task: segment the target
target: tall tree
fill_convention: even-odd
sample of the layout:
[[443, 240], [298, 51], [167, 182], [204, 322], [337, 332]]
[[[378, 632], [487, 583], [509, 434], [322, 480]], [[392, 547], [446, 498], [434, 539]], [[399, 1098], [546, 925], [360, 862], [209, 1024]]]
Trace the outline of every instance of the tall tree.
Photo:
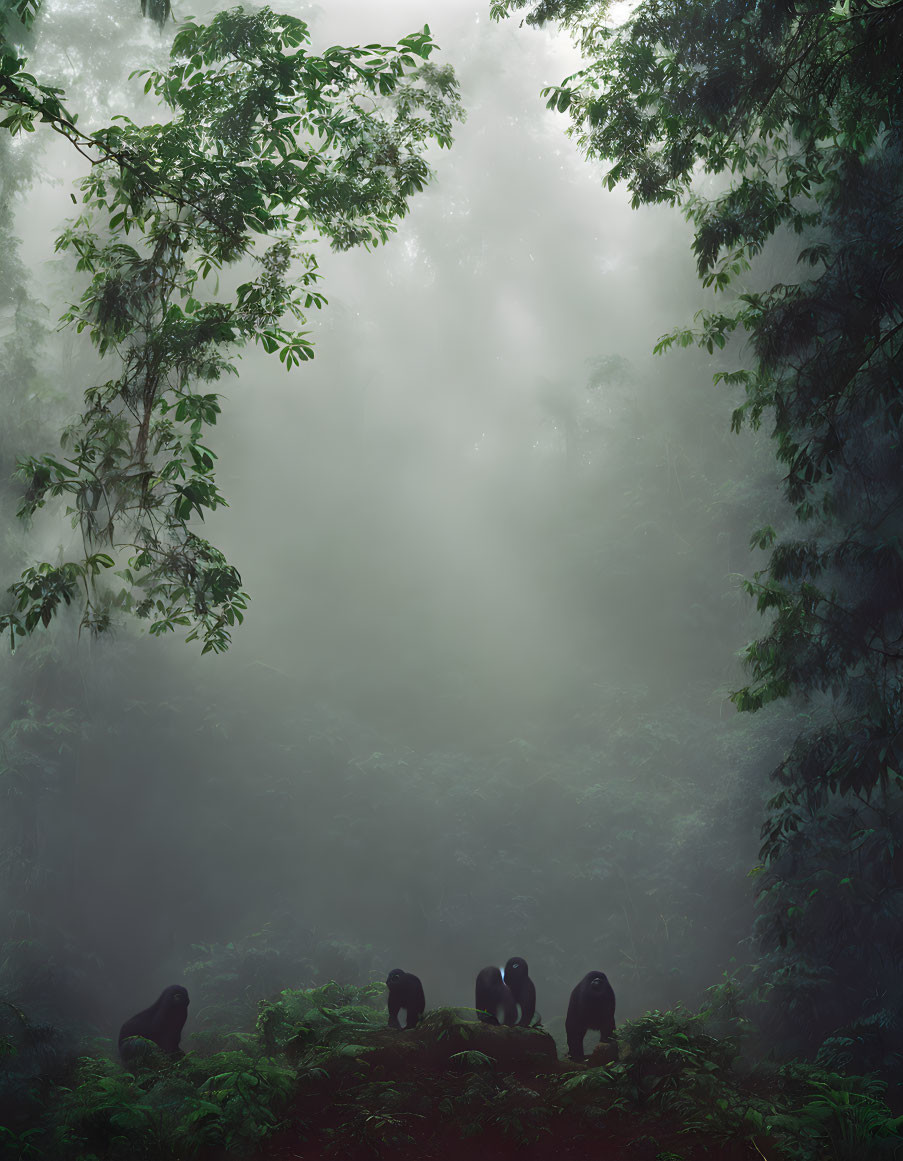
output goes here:
[[[745, 652], [751, 680], [732, 696], [740, 710], [753, 711], [776, 699], [794, 698], [812, 722], [779, 767], [764, 829], [760, 933], [771, 970], [770, 985], [800, 1044], [811, 1046], [839, 1024], [859, 1019], [845, 1043], [874, 1047], [884, 1065], [903, 1042], [897, 965], [903, 952], [903, 752], [903, 236], [903, 93], [899, 65], [903, 36], [903, 0], [785, 0], [765, 5], [755, 0], [642, 0], [620, 28], [607, 21], [609, 5], [591, 0], [504, 0], [491, 6], [496, 19], [525, 8], [529, 24], [555, 20], [574, 33], [589, 63], [579, 73], [546, 90], [549, 106], [570, 113], [573, 132], [587, 156], [607, 162], [606, 184], [626, 183], [634, 204], [680, 204], [696, 230], [693, 245], [702, 284], [726, 293], [728, 306], [698, 313], [696, 326], [668, 335], [659, 346], [699, 344], [711, 353], [742, 337], [746, 367], [719, 372], [715, 380], [746, 391], [732, 421], [735, 429], [768, 418], [796, 524], [758, 529], [751, 541], [771, 553], [767, 565], [746, 583], [768, 625]], [[766, 246], [782, 254], [794, 247], [801, 273], [760, 291], [744, 275]]]
[[[65, 454], [25, 458], [18, 469], [27, 490], [20, 514], [27, 519], [52, 499], [61, 498], [81, 535], [83, 552], [61, 564], [38, 563], [12, 589], [15, 604], [0, 620], [12, 639], [48, 624], [61, 606], [81, 601], [83, 627], [104, 631], [116, 606], [150, 619], [152, 634], [183, 628], [207, 650], [225, 650], [248, 601], [237, 569], [197, 531], [193, 520], [225, 503], [215, 481], [215, 454], [204, 444], [204, 433], [220, 414], [219, 395], [204, 386], [235, 370], [235, 348], [254, 341], [291, 369], [313, 357], [312, 343], [302, 329], [306, 310], [324, 305], [312, 243], [326, 238], [336, 250], [385, 242], [430, 174], [422, 153], [431, 140], [450, 147], [452, 123], [461, 113], [454, 72], [425, 63], [436, 47], [427, 26], [393, 46], [335, 47], [313, 56], [305, 22], [264, 9], [250, 13], [238, 8], [217, 16], [208, 26], [185, 23], [174, 39], [169, 70], [145, 72], [145, 90], [158, 96], [172, 119], [142, 127], [126, 117], [85, 137], [59, 105], [58, 95], [22, 72], [22, 60], [10, 52], [6, 126], [13, 132], [32, 129], [37, 118], [48, 121], [90, 155], [95, 164], [80, 185], [82, 212], [57, 241], [57, 250], [72, 252], [90, 284], [64, 318], [117, 364], [111, 379], [85, 392], [85, 410], [64, 435]], [[217, 296], [218, 273], [244, 260], [257, 268], [228, 301]], [[122, 583], [115, 588], [100, 582], [113, 570]]]

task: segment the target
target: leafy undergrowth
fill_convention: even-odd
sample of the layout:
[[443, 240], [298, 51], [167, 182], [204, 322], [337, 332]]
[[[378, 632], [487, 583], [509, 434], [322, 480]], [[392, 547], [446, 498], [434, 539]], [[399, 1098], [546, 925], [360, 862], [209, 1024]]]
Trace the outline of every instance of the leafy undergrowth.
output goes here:
[[153, 1059], [134, 1077], [104, 1056], [82, 1057], [65, 1083], [47, 1086], [40, 1123], [0, 1128], [0, 1157], [70, 1161], [153, 1161], [242, 1157], [260, 1161], [314, 1161], [321, 1158], [494, 1159], [596, 1158], [600, 1161], [746, 1161], [862, 1161], [895, 1156], [903, 1118], [894, 1119], [881, 1098], [881, 1082], [821, 1071], [803, 1065], [755, 1066], [739, 1060], [737, 1042], [708, 1035], [701, 1017], [684, 1011], [654, 1012], [620, 1027], [618, 1061], [610, 1045], [601, 1046], [585, 1066], [559, 1060], [554, 1041], [543, 1030], [485, 1027], [451, 1010], [432, 1011], [416, 1029], [399, 1032], [384, 1028], [383, 985], [360, 989], [330, 984], [322, 988], [284, 992], [277, 1001], [262, 1003], [255, 1033], [233, 1035], [234, 1049], [205, 1056], [192, 1052], [179, 1061]]

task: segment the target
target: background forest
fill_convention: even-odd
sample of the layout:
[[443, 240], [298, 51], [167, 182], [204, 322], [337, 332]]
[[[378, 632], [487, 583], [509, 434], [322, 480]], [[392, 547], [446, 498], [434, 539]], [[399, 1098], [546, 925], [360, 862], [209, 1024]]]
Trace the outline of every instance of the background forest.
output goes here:
[[[903, 1061], [903, 844], [899, 772], [901, 308], [899, 77], [903, 3], [698, 0], [611, 5], [583, 0], [286, 4], [280, 10], [90, 0], [3, 1], [0, 55], [0, 526], [3, 535], [0, 772], [0, 1148], [13, 1157], [230, 1155], [311, 1118], [285, 1112], [299, 1083], [350, 1085], [336, 1022], [356, 1049], [384, 1018], [382, 979], [397, 963], [423, 978], [428, 1008], [472, 1006], [475, 972], [518, 953], [529, 960], [543, 1026], [561, 1046], [569, 991], [591, 967], [605, 970], [617, 994], [623, 1063], [570, 1076], [539, 1105], [598, 1134], [598, 1106], [640, 1119], [623, 1141], [654, 1140], [617, 1156], [692, 1157], [717, 1141], [742, 1141], [735, 1156], [894, 1156]], [[109, 1060], [119, 1025], [175, 980], [191, 992], [184, 1060], [131, 1085]], [[476, 1075], [442, 1114], [477, 1126], [538, 1158], [549, 1129], [515, 1084], [481, 1090], [482, 1042], [464, 1062]], [[439, 1155], [390, 1107], [303, 1156]], [[645, 1123], [661, 1113], [700, 1141], [666, 1146]]]

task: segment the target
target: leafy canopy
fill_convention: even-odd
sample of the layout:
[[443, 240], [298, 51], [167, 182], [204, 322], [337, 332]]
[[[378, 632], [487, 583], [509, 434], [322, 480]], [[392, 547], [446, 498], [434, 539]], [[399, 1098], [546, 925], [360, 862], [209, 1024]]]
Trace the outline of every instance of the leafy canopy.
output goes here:
[[[97, 633], [108, 627], [114, 606], [150, 618], [153, 635], [183, 628], [207, 650], [224, 650], [248, 603], [237, 569], [197, 531], [196, 520], [225, 503], [215, 480], [216, 456], [204, 439], [220, 412], [220, 395], [209, 386], [235, 371], [235, 350], [253, 341], [291, 370], [314, 356], [303, 322], [306, 310], [324, 305], [313, 243], [326, 238], [336, 250], [385, 242], [431, 173], [422, 154], [430, 141], [450, 147], [453, 120], [462, 115], [453, 71], [425, 63], [436, 47], [427, 26], [392, 46], [336, 47], [311, 55], [307, 24], [264, 8], [250, 13], [235, 7], [206, 25], [184, 23], [174, 39], [169, 69], [139, 73], [172, 116], [160, 124], [139, 125], [124, 115], [89, 138], [99, 155], [81, 186], [82, 213], [57, 240], [57, 250], [73, 252], [89, 286], [63, 317], [115, 363], [113, 378], [84, 392], [84, 410], [63, 435], [63, 453], [22, 459], [17, 470], [27, 489], [19, 515], [26, 517], [59, 498], [81, 535], [82, 551], [74, 560], [30, 567], [13, 587], [15, 608], [0, 619], [12, 639], [49, 623], [61, 606], [82, 600], [82, 625]], [[243, 259], [253, 273], [228, 299], [219, 295], [218, 273]], [[112, 570], [124, 584], [117, 593], [100, 583]], [[30, 105], [7, 128], [27, 130]]]
[[[529, 6], [528, 21], [558, 20], [577, 36], [589, 63], [561, 84], [545, 90], [549, 107], [570, 112], [573, 133], [588, 156], [609, 163], [606, 184], [626, 183], [634, 204], [679, 203], [694, 226], [694, 251], [703, 285], [735, 293], [725, 309], [698, 312], [697, 325], [665, 337], [658, 348], [695, 343], [714, 353], [736, 337], [746, 338], [750, 365], [717, 373], [716, 381], [745, 389], [746, 399], [733, 414], [734, 429], [770, 417], [787, 496], [804, 531], [798, 536], [766, 527], [753, 534], [753, 545], [771, 550], [770, 563], [746, 584], [770, 626], [745, 652], [752, 680], [732, 696], [740, 709], [753, 710], [792, 693], [826, 694], [844, 707], [842, 723], [822, 736], [819, 758], [786, 777], [806, 783], [790, 794], [766, 843], [766, 854], [794, 827], [793, 803], [801, 793], [813, 807], [835, 792], [864, 791], [899, 779], [894, 751], [900, 707], [901, 636], [898, 611], [903, 597], [900, 545], [901, 338], [903, 334], [903, 239], [900, 224], [903, 0], [785, 0], [767, 5], [748, 0], [643, 0], [620, 28], [605, 22], [608, 4], [577, 0], [509, 1], [492, 5], [496, 18]], [[744, 287], [743, 276], [771, 239], [799, 236], [800, 277], [759, 292]]]

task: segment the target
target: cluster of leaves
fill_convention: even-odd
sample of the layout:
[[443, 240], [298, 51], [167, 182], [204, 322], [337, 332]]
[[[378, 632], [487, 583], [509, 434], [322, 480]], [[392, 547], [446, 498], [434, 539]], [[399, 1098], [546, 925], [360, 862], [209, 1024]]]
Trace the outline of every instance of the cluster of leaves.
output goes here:
[[171, 0], [141, 0], [141, 11], [143, 15], [153, 20], [162, 28], [172, 17]]
[[[225, 503], [215, 480], [215, 456], [205, 436], [220, 414], [220, 395], [204, 387], [235, 371], [234, 350], [253, 341], [291, 369], [313, 357], [308, 333], [297, 329], [308, 309], [323, 306], [312, 243], [326, 237], [336, 250], [384, 242], [430, 174], [422, 153], [430, 141], [449, 147], [453, 120], [461, 114], [453, 72], [424, 63], [436, 47], [426, 27], [393, 47], [331, 48], [318, 56], [307, 52], [308, 30], [303, 21], [270, 12], [235, 9], [217, 16], [208, 26], [185, 23], [174, 38], [170, 69], [145, 73], [145, 91], [155, 93], [171, 115], [165, 122], [142, 126], [125, 117], [91, 136], [102, 154], [81, 184], [82, 213], [57, 240], [57, 250], [75, 252], [77, 268], [90, 276], [89, 286], [64, 320], [89, 335], [101, 356], [115, 355], [120, 369], [111, 380], [85, 391], [85, 410], [63, 435], [64, 455], [29, 456], [18, 467], [27, 491], [19, 514], [27, 519], [51, 500], [61, 500], [82, 538], [83, 554], [75, 559], [30, 567], [12, 589], [16, 607], [0, 620], [12, 639], [48, 624], [58, 610], [82, 596], [82, 625], [96, 632], [108, 628], [115, 605], [150, 619], [152, 635], [183, 628], [207, 650], [224, 650], [248, 603], [237, 569], [190, 525]], [[219, 273], [244, 258], [256, 264], [256, 276], [238, 285], [230, 301], [215, 296]], [[100, 582], [112, 569], [124, 584], [116, 593]]]
[[61, 102], [62, 89], [41, 84], [34, 76], [25, 71], [26, 60], [17, 48], [14, 38], [20, 38], [30, 31], [41, 6], [42, 0], [0, 0], [0, 115], [0, 127], [14, 134], [34, 131], [36, 121], [47, 124], [80, 147], [86, 138], [76, 127], [76, 118], [65, 109]]
[[[128, 165], [128, 157], [110, 146], [101, 138], [78, 128], [78, 114], [68, 110], [63, 103], [64, 91], [57, 87], [44, 84], [26, 70], [27, 59], [20, 42], [29, 39], [44, 0], [0, 0], [0, 121], [0, 127], [12, 134], [33, 133], [38, 125], [46, 126], [61, 136], [93, 162], [100, 156], [122, 165]], [[162, 25], [171, 14], [170, 0], [141, 0], [142, 13]]]
[[610, 1066], [589, 1068], [561, 1082], [562, 1099], [568, 1107], [582, 1107], [590, 1118], [632, 1115], [641, 1108], [649, 1119], [648, 1129], [653, 1132], [656, 1117], [668, 1122], [676, 1118], [686, 1139], [698, 1136], [723, 1149], [745, 1140], [760, 1157], [765, 1142], [782, 1157], [799, 1161], [815, 1161], [827, 1154], [846, 1159], [890, 1156], [903, 1119], [892, 1115], [882, 1098], [884, 1086], [874, 1079], [855, 1077], [795, 1063], [776, 1068], [745, 1058], [743, 1071], [734, 1068], [742, 1043], [735, 1036], [719, 1039], [708, 1033], [711, 1010], [694, 1013], [678, 1008], [663, 1012], [655, 1011], [623, 1025], [618, 1032], [621, 1061]]
[[261, 1002], [259, 1009], [257, 1030], [266, 1049], [270, 1054], [282, 1052], [297, 1056], [314, 1045], [329, 1046], [340, 1042], [347, 1048], [349, 1035], [384, 1023], [384, 1014], [375, 1007], [377, 1002], [381, 1005], [385, 997], [385, 985], [380, 982], [362, 988], [330, 982], [318, 988], [283, 991], [277, 1000]]
[[[8, 568], [20, 567], [23, 554], [19, 536], [10, 535], [15, 523], [11, 518], [20, 499], [20, 493], [12, 478], [17, 455], [21, 453], [22, 441], [45, 437], [43, 421], [49, 403], [46, 382], [52, 376], [47, 372], [45, 344], [49, 321], [46, 309], [35, 297], [20, 250], [20, 240], [16, 227], [16, 209], [18, 198], [29, 186], [34, 176], [34, 160], [5, 134], [0, 134], [0, 293], [0, 306], [6, 321], [0, 343], [0, 385], [5, 403], [5, 420], [0, 436], [0, 507], [4, 520], [3, 536]], [[0, 54], [2, 50], [2, 35], [0, 31]]]
[[[571, 113], [574, 134], [587, 156], [609, 162], [606, 184], [626, 183], [634, 202], [681, 204], [695, 231], [693, 247], [703, 286], [736, 293], [725, 309], [700, 311], [696, 326], [665, 337], [658, 347], [697, 344], [711, 354], [745, 338], [749, 365], [719, 372], [715, 380], [746, 393], [732, 420], [735, 429], [769, 420], [785, 493], [797, 523], [758, 529], [751, 543], [769, 554], [768, 563], [745, 584], [769, 626], [745, 651], [751, 681], [732, 696], [740, 710], [754, 711], [779, 698], [805, 698], [812, 724], [774, 773], [781, 789], [769, 802], [761, 856], [769, 866], [761, 899], [765, 950], [779, 956], [783, 975], [854, 983], [860, 994], [884, 994], [887, 964], [898, 959], [903, 886], [899, 853], [903, 652], [900, 490], [903, 473], [903, 238], [901, 208], [903, 90], [899, 83], [903, 3], [857, 0], [762, 4], [747, 0], [639, 3], [621, 28], [605, 23], [607, 4], [574, 0], [512, 0], [492, 6], [496, 18], [529, 6], [533, 24], [556, 19], [575, 33], [590, 63], [546, 94], [550, 107]], [[772, 265], [794, 250], [803, 272], [756, 290], [765, 247]], [[844, 984], [848, 1019], [878, 1016], [860, 1009]], [[864, 943], [861, 917], [867, 911], [877, 916]], [[899, 984], [879, 1006], [899, 1009]], [[842, 931], [838, 917], [853, 913], [857, 920]]]
[[283, 1062], [265, 1058], [249, 1046], [203, 1058], [192, 1055], [178, 1061], [153, 1061], [135, 1076], [124, 1074], [118, 1065], [103, 1057], [84, 1058], [55, 1105], [53, 1141], [57, 1155], [76, 1157], [191, 1157], [219, 1150], [240, 1152], [255, 1146], [278, 1129], [295, 1087], [294, 1071]]

